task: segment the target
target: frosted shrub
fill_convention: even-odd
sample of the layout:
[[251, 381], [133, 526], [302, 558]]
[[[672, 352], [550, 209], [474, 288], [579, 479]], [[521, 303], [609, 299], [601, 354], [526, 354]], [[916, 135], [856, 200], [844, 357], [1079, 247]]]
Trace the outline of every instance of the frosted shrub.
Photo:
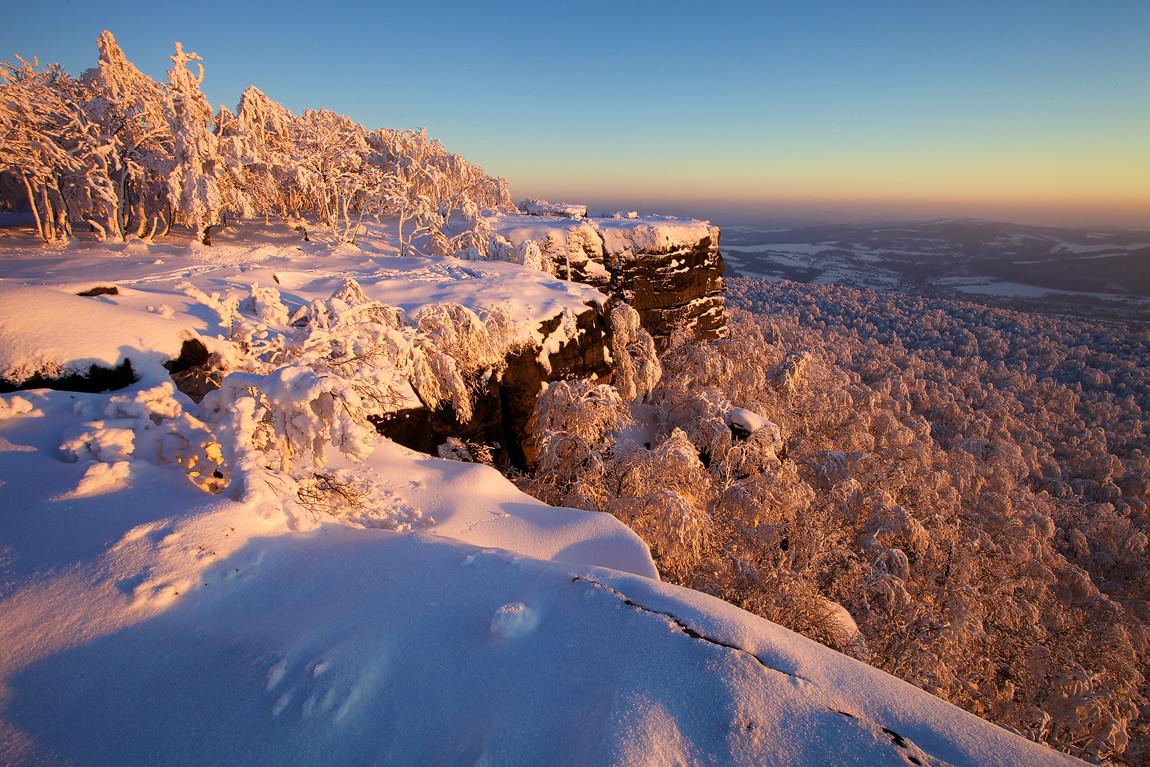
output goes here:
[[[416, 325], [419, 331], [427, 337], [437, 349], [454, 358], [465, 374], [503, 366], [508, 350], [505, 345], [505, 339], [492, 334], [482, 319], [471, 309], [455, 303], [439, 303], [423, 306], [416, 315]], [[492, 325], [505, 333], [505, 328], [499, 324], [502, 320], [501, 316], [493, 320]]]
[[392, 496], [391, 492], [364, 475], [349, 469], [316, 471], [298, 481], [294, 501], [308, 513], [314, 521], [321, 521], [324, 517], [334, 518], [346, 525], [403, 532], [434, 523], [434, 518], [424, 516], [422, 511], [403, 502]]
[[192, 482], [205, 491], [217, 493], [228, 485], [223, 452], [219, 441], [210, 426], [188, 413], [176, 398], [175, 388], [169, 381], [160, 385], [128, 395], [118, 395], [108, 398], [99, 411], [93, 413], [90, 405], [84, 414], [95, 418], [65, 435], [59, 449], [65, 460], [76, 462], [114, 463], [129, 460], [140, 460], [159, 465], [171, 464], [181, 467]]
[[656, 401], [659, 408], [659, 428], [665, 432], [682, 431], [701, 454], [707, 457], [709, 461], [725, 454], [733, 444], [732, 434], [724, 416], [730, 408], [730, 403], [717, 387], [702, 386], [695, 390], [677, 389], [661, 392]]
[[471, 420], [473, 394], [464, 376], [478, 372], [477, 367], [499, 358], [498, 349], [506, 350], [515, 331], [504, 309], [491, 310], [485, 323], [463, 306], [450, 305], [442, 309], [428, 308], [424, 324], [431, 335], [407, 324], [401, 311], [369, 299], [359, 284], [349, 278], [327, 301], [318, 300], [289, 313], [276, 288], [255, 288], [245, 300], [232, 293], [207, 295], [189, 286], [187, 292], [214, 309], [230, 328], [231, 351], [224, 350], [223, 368], [265, 375], [285, 365], [303, 366], [344, 380], [359, 398], [367, 415], [378, 415], [421, 404], [433, 409], [449, 403], [460, 422]]
[[581, 492], [580, 507], [587, 508], [589, 499], [596, 502], [589, 508], [597, 508], [604, 495], [603, 490], [588, 492], [589, 488], [602, 487], [602, 476], [607, 462], [610, 458], [617, 433], [632, 421], [629, 411], [616, 390], [612, 386], [579, 380], [552, 382], [536, 401], [532, 419], [531, 432], [539, 436], [537, 443], [538, 482], [531, 486], [534, 492], [558, 503], [574, 492]]
[[491, 446], [464, 440], [454, 437], [449, 437], [445, 442], [437, 446], [437, 457], [469, 463], [482, 463], [491, 466], [494, 462], [494, 457]]
[[224, 321], [230, 321], [230, 346], [219, 354], [230, 373], [202, 402], [199, 413], [231, 446], [228, 460], [240, 482], [236, 493], [261, 492], [269, 472], [299, 491], [280, 497], [315, 514], [327, 507], [340, 508], [340, 519], [366, 525], [391, 527], [414, 524], [404, 510], [384, 506], [356, 491], [363, 478], [344, 481], [328, 476], [331, 461], [357, 463], [370, 453], [378, 439], [371, 419], [405, 408], [450, 406], [455, 417], [463, 423], [471, 418], [473, 389], [485, 376], [496, 375], [516, 332], [506, 308], [493, 308], [483, 319], [460, 305], [430, 306], [418, 316], [419, 327], [408, 324], [401, 311], [372, 300], [355, 280], [346, 280], [330, 298], [289, 310], [276, 288], [256, 288], [244, 300], [231, 295], [208, 297]]
[[656, 352], [653, 338], [641, 326], [639, 313], [626, 303], [620, 303], [613, 308], [610, 315], [611, 335], [610, 350], [613, 361], [612, 381], [622, 398], [629, 401], [647, 397], [654, 389], [660, 378], [662, 371]]
[[234, 373], [226, 377], [218, 391], [209, 393], [201, 404], [202, 410], [216, 422], [227, 421], [232, 422], [234, 432], [245, 437], [247, 446], [262, 452], [263, 466], [286, 474], [299, 473], [326, 465], [328, 449], [334, 448], [355, 460], [365, 458], [377, 436], [366, 418], [368, 412], [355, 387], [345, 380], [320, 374], [308, 367], [286, 366], [265, 375]]
[[612, 479], [618, 493], [609, 503], [608, 508], [638, 532], [651, 547], [663, 571], [670, 573], [686, 573], [709, 553], [713, 536], [712, 524], [707, 509], [711, 490], [706, 471], [699, 459], [697, 451], [682, 431], [676, 430], [653, 450], [638, 448], [620, 457], [611, 468]]
[[279, 291], [274, 288], [262, 288], [254, 283], [250, 288], [250, 295], [239, 302], [237, 309], [244, 314], [266, 324], [273, 324], [286, 325], [289, 320], [289, 313], [287, 307], [283, 304]]

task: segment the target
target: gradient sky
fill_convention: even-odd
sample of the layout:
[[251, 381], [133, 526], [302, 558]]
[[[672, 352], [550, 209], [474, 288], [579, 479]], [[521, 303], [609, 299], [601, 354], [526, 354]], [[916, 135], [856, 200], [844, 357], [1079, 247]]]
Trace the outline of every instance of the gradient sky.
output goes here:
[[1010, 2], [760, 2], [507, 3], [381, 2], [366, 8], [332, 2], [224, 3], [58, 2], [49, 6], [22, 2], [5, 11], [0, 26], [0, 58], [35, 55], [78, 73], [96, 62], [95, 40], [101, 28], [111, 29], [138, 67], [162, 80], [175, 39], [205, 57], [207, 97], [234, 107], [243, 88], [253, 83], [297, 113], [307, 107], [329, 107], [371, 127], [425, 127], [445, 145], [510, 181], [514, 195], [561, 198], [601, 205], [695, 211], [721, 220], [739, 214], [849, 219], [976, 215], [1037, 222], [1150, 224], [1150, 0]]

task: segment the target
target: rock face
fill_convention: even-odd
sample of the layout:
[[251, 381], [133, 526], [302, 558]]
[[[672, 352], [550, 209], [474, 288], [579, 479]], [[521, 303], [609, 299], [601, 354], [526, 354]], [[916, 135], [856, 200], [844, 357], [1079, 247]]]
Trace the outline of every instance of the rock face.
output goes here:
[[629, 302], [639, 313], [644, 328], [655, 337], [657, 348], [664, 349], [674, 328], [683, 324], [702, 338], [724, 337], [728, 329], [724, 301], [723, 261], [719, 250], [720, 230], [704, 221], [671, 218], [623, 216], [597, 219], [511, 214], [491, 218], [492, 227], [516, 246], [532, 240], [555, 266], [558, 276], [589, 284]]
[[613, 301], [605, 304], [588, 304], [586, 309], [575, 317], [576, 332], [567, 338], [559, 331], [564, 317], [557, 316], [542, 323], [540, 330], [544, 338], [542, 347], [524, 346], [510, 356], [502, 376], [479, 383], [472, 420], [461, 424], [452, 409], [446, 406], [432, 412], [426, 408], [412, 408], [374, 419], [377, 429], [385, 436], [410, 448], [434, 454], [437, 447], [451, 437], [492, 446], [497, 465], [528, 468], [534, 464], [535, 449], [527, 426], [543, 383], [568, 378], [593, 378], [610, 381], [609, 319]]
[[55, 375], [38, 372], [18, 380], [11, 380], [0, 376], [0, 393], [44, 388], [57, 390], [95, 393], [123, 388], [130, 385], [138, 380], [130, 359], [125, 359], [119, 366], [109, 367], [92, 364], [86, 372]]
[[726, 336], [727, 318], [722, 294], [725, 289], [722, 258], [719, 249], [719, 228], [710, 226], [708, 235], [692, 243], [676, 244], [660, 248], [632, 250], [606, 254], [607, 268], [612, 276], [612, 290], [639, 312], [644, 327], [655, 339], [657, 348], [661, 351], [665, 348], [674, 329], [680, 324], [693, 329], [698, 338], [712, 338]]

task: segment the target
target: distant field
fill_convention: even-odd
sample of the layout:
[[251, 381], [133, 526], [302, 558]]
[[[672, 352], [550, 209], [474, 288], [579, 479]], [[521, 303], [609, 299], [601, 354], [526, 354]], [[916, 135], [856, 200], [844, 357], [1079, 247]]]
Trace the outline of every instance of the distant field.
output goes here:
[[723, 255], [732, 274], [817, 284], [838, 284], [861, 288], [936, 294], [1031, 311], [1068, 314], [1105, 320], [1150, 322], [1150, 230], [1098, 229], [1061, 229], [972, 220], [946, 220], [912, 224], [798, 226], [788, 228], [740, 225], [723, 230]]

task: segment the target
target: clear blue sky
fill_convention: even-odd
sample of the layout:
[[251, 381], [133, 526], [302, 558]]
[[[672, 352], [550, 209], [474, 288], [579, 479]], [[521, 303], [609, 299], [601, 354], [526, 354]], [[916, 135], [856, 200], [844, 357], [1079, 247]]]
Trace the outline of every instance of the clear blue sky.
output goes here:
[[209, 99], [234, 106], [243, 88], [253, 83], [294, 111], [323, 106], [349, 115], [369, 127], [425, 127], [449, 147], [510, 180], [515, 195], [561, 197], [598, 203], [701, 210], [761, 210], [767, 215], [985, 215], [1067, 222], [1115, 220], [1150, 222], [1150, 0], [1002, 2], [654, 3], [377, 3], [372, 7], [335, 3], [94, 3], [11, 4], [0, 28], [0, 57], [37, 55], [77, 73], [94, 64], [96, 34], [110, 28], [139, 68], [162, 79], [175, 39], [204, 56]]

